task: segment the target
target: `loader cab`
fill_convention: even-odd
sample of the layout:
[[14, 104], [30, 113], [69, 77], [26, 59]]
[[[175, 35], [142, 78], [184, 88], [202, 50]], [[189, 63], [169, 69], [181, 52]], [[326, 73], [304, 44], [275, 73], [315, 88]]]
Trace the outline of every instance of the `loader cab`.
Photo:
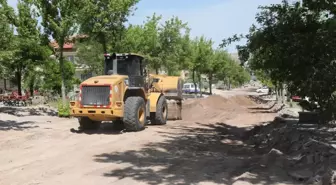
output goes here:
[[145, 78], [147, 74], [146, 65], [146, 64], [143, 57], [139, 55], [130, 53], [122, 54], [112, 53], [114, 54], [105, 54], [105, 67], [104, 74], [107, 75], [127, 75], [128, 77], [128, 86], [132, 88], [140, 88], [145, 87]]

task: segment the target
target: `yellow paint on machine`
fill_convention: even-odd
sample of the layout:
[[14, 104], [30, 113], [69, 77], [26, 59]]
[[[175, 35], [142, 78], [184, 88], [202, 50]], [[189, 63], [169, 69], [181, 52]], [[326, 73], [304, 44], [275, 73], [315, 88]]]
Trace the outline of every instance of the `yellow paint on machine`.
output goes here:
[[150, 112], [156, 112], [156, 105], [159, 98], [162, 94], [157, 92], [151, 92], [149, 96], [150, 104]]

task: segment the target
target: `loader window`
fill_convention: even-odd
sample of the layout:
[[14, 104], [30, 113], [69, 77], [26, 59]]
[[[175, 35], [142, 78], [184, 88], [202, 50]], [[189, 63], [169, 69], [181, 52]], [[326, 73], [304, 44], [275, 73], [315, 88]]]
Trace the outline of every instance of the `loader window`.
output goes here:
[[128, 61], [124, 60], [118, 60], [117, 69], [117, 73], [121, 75], [128, 75], [129, 68]]
[[135, 59], [136, 60], [128, 59], [118, 59], [117, 69], [117, 73], [121, 75], [125, 75], [138, 76], [142, 75], [141, 70], [141, 68], [140, 61]]
[[113, 69], [113, 62], [112, 57], [106, 57], [105, 60], [105, 74], [109, 74], [109, 71], [111, 71], [112, 73]]

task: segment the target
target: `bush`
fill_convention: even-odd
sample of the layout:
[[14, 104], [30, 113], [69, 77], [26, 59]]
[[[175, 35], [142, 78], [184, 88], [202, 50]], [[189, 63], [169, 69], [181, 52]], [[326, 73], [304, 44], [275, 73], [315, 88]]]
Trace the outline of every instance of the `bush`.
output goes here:
[[70, 117], [70, 105], [68, 101], [67, 101], [65, 105], [64, 106], [62, 100], [59, 100], [58, 103], [58, 116], [61, 117]]

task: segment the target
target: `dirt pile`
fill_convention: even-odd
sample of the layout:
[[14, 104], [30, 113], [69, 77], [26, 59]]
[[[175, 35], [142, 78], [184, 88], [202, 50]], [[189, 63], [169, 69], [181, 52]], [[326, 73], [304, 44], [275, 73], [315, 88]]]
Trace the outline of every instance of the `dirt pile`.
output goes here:
[[200, 99], [192, 99], [188, 100], [183, 103], [183, 110], [182, 112], [184, 121], [185, 120], [199, 121], [203, 120], [212, 121], [225, 120], [231, 118], [235, 115], [242, 112], [246, 112], [246, 107], [251, 106], [256, 104], [252, 100], [245, 96], [235, 96], [228, 98], [223, 97], [218, 95], [214, 95], [206, 98]]
[[317, 125], [297, 124], [293, 121], [287, 121], [282, 118], [277, 117], [272, 123], [255, 127], [245, 134], [247, 143], [254, 146], [260, 152], [270, 151], [264, 155], [260, 163], [266, 166], [274, 168], [280, 168], [288, 173], [287, 174], [298, 181], [303, 182], [306, 184], [326, 184], [335, 183], [334, 178], [334, 170], [336, 170], [336, 150], [335, 146], [328, 143], [335, 139], [335, 131], [325, 128], [321, 128]]

